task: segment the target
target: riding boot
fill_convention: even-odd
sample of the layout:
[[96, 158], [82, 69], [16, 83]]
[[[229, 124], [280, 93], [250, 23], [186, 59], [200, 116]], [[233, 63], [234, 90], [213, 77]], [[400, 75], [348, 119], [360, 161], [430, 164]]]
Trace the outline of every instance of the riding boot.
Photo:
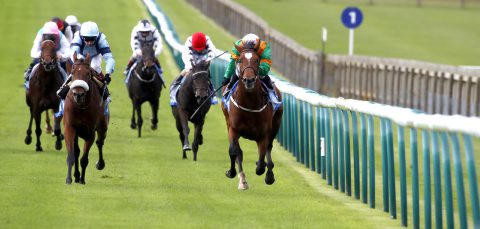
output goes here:
[[130, 59], [127, 64], [126, 68], [123, 73], [125, 75], [127, 75], [130, 69], [134, 62], [134, 58], [130, 58]]
[[230, 92], [230, 91], [235, 83], [238, 79], [238, 76], [236, 74], [232, 74], [234, 75], [230, 78], [230, 82], [228, 83], [223, 95], [225, 99], [226, 99], [226, 98]]
[[105, 92], [103, 92], [104, 88], [103, 87], [98, 89], [100, 89], [101, 96], [103, 93], [103, 95], [102, 99], [105, 100], [110, 96], [110, 95], [107, 85], [103, 86], [105, 87]]
[[268, 90], [273, 90], [273, 87], [272, 82], [269, 76], [267, 75], [265, 75], [262, 79], [261, 77], [261, 81], [264, 83]]
[[[216, 97], [216, 95], [215, 95], [211, 97], [211, 104], [215, 105], [216, 103], [217, 105], [218, 101]], [[213, 84], [212, 85], [211, 80], [209, 84], [209, 88], [212, 94], [213, 92], [214, 94], [215, 90]]]
[[70, 88], [68, 84], [69, 84], [72, 79], [72, 75], [69, 75], [65, 82], [64, 83], [60, 88], [60, 89], [57, 90], [57, 96], [63, 100], [65, 99]]
[[34, 58], [27, 69], [24, 74], [24, 78], [26, 82], [29, 81], [30, 76], [34, 66], [38, 63], [39, 63], [39, 58]]

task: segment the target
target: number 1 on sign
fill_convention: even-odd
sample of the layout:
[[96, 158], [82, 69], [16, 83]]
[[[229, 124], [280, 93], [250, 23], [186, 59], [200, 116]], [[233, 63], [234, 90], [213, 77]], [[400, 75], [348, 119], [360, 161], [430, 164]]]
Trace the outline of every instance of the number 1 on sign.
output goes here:
[[356, 12], [355, 11], [351, 11], [350, 13], [349, 11], [349, 14], [351, 21], [352, 24], [356, 24]]

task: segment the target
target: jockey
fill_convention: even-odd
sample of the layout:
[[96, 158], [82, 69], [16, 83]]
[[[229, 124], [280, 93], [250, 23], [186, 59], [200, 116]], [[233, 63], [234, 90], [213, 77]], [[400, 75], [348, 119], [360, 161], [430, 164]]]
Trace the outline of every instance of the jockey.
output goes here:
[[[256, 52], [260, 57], [260, 62], [259, 69], [258, 73], [261, 80], [267, 87], [268, 91], [273, 91], [273, 86], [270, 78], [268, 75], [272, 63], [271, 60], [271, 52], [270, 45], [266, 41], [262, 41], [257, 35], [251, 33], [246, 35], [241, 39], [236, 41], [235, 44], [237, 46], [249, 49], [253, 49], [258, 46]], [[241, 53], [233, 46], [232, 50], [230, 62], [224, 75], [224, 79], [222, 85], [229, 85], [225, 91], [224, 96], [228, 95], [228, 93], [234, 84], [238, 80], [238, 76], [236, 70], [236, 63]]]
[[60, 32], [57, 26], [54, 22], [47, 22], [38, 32], [34, 40], [32, 49], [30, 54], [33, 60], [26, 72], [24, 76], [26, 81], [28, 81], [33, 68], [36, 64], [40, 62], [41, 48], [41, 43], [46, 40], [50, 40], [54, 41], [56, 45], [57, 55], [57, 59], [63, 62], [67, 59], [69, 55], [68, 42], [64, 35]]
[[[114, 71], [115, 62], [105, 35], [99, 32], [98, 25], [94, 22], [89, 21], [82, 24], [80, 31], [75, 34], [71, 44], [71, 60], [73, 63], [73, 56], [76, 52], [78, 59], [84, 59], [89, 53], [91, 57], [91, 62], [90, 66], [98, 73], [98, 79], [104, 83], [109, 84], [111, 80], [110, 76]], [[57, 91], [57, 95], [64, 100], [70, 88], [68, 84], [71, 80], [72, 76], [70, 75], [61, 88]], [[101, 68], [102, 60], [102, 56], [105, 60], [106, 64], [106, 73], [104, 77]], [[109, 94], [105, 84], [105, 93], [103, 99], [108, 99]]]
[[61, 19], [57, 17], [53, 17], [51, 21], [56, 23], [59, 30], [64, 34], [68, 41], [70, 43], [73, 38], [73, 34], [71, 28], [66, 22]]
[[[163, 48], [162, 40], [159, 32], [148, 20], [144, 19], [139, 21], [137, 25], [132, 29], [131, 36], [131, 40], [130, 44], [133, 52], [132, 56], [130, 59], [124, 72], [126, 76], [131, 67], [134, 63], [136, 59], [142, 57], [142, 50], [141, 43], [149, 44], [153, 44], [153, 48], [155, 52], [155, 56], [159, 56]], [[159, 70], [160, 71], [160, 64], [157, 58], [154, 58]], [[162, 74], [159, 71], [159, 75]]]
[[66, 17], [64, 21], [69, 25], [66, 27], [69, 27], [72, 33], [72, 37], [70, 38], [69, 39], [67, 35], [67, 40], [68, 38], [70, 43], [73, 38], [73, 35], [78, 31], [80, 31], [81, 24], [79, 23], [77, 17], [73, 15], [70, 15]]
[[[198, 60], [202, 59], [206, 60], [210, 60], [213, 58], [214, 52], [216, 48], [210, 38], [210, 37], [201, 32], [196, 32], [188, 37], [184, 45], [184, 48], [182, 52], [182, 59], [185, 66], [183, 70], [181, 71], [180, 75], [177, 79], [171, 86], [176, 87], [182, 82], [183, 77], [188, 75], [192, 68], [192, 60]], [[212, 98], [212, 104], [218, 103], [216, 98], [214, 95]], [[215, 92], [213, 86], [210, 81], [210, 88], [211, 92]]]

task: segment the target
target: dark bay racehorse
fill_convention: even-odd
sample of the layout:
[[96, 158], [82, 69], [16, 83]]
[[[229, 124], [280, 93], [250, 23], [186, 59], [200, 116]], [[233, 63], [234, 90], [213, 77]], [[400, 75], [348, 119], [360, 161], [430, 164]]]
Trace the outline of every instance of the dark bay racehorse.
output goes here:
[[[209, 87], [210, 82], [209, 67], [210, 61], [201, 60], [195, 64], [192, 64], [193, 68], [185, 78], [184, 82], [181, 84], [177, 96], [176, 94], [177, 105], [172, 108], [172, 112], [176, 122], [176, 126], [179, 133], [181, 143], [183, 147], [183, 159], [187, 159], [186, 151], [193, 149], [194, 162], [195, 160], [196, 162], [199, 145], [203, 145], [203, 140], [202, 131], [206, 115], [210, 108], [211, 104], [208, 100], [192, 118], [190, 117], [208, 97], [211, 93]], [[192, 148], [190, 146], [188, 137], [190, 130], [188, 125], [188, 121], [192, 122], [195, 128], [194, 137]]]
[[[144, 102], [149, 101], [152, 111], [151, 129], [153, 130], [157, 129], [158, 117], [157, 113], [159, 108], [159, 101], [162, 89], [163, 82], [158, 74], [154, 52], [152, 44], [147, 44], [142, 46], [142, 58], [137, 63], [131, 74], [127, 87], [133, 108], [131, 122], [131, 128], [133, 129], [138, 128], [138, 137], [141, 137], [141, 131], [143, 123], [141, 112], [141, 106]], [[137, 119], [135, 122], [135, 111], [137, 114]]]
[[[98, 74], [90, 66], [90, 55], [87, 55], [85, 60], [76, 58], [76, 54], [74, 54], [74, 62], [72, 70], [72, 82], [68, 93], [64, 103], [64, 121], [65, 141], [68, 153], [67, 160], [68, 171], [66, 179], [66, 184], [71, 184], [72, 180], [71, 175], [72, 166], [75, 165], [74, 178], [77, 183], [85, 184], [85, 174], [86, 168], [89, 162], [88, 157], [89, 151], [95, 140], [95, 133], [98, 134], [96, 144], [99, 151], [99, 160], [96, 165], [98, 170], [102, 170], [105, 166], [102, 149], [106, 136], [108, 125], [108, 116], [105, 116], [103, 103], [99, 88], [92, 78]], [[85, 140], [83, 151], [83, 155], [80, 161], [82, 169], [81, 176], [78, 167], [78, 162], [80, 151], [78, 144], [79, 137]]]
[[[243, 170], [243, 153], [239, 144], [239, 138], [242, 137], [257, 142], [259, 158], [256, 169], [256, 174], [260, 176], [265, 173], [265, 167], [269, 168], [265, 177], [265, 183], [269, 185], [273, 184], [275, 180], [273, 172], [274, 164], [271, 157], [272, 143], [280, 127], [283, 110], [283, 105], [276, 111], [273, 110], [273, 106], [268, 102], [268, 98], [266, 93], [262, 87], [258, 74], [258, 70], [260, 59], [255, 50], [243, 50], [238, 47], [236, 48], [241, 52], [238, 64], [240, 72], [237, 88], [228, 102], [230, 110], [227, 110], [222, 103], [222, 108], [226, 121], [228, 131], [229, 143], [229, 152], [231, 163], [231, 167], [226, 173], [227, 178], [234, 178], [237, 173], [235, 167], [235, 161], [238, 165], [239, 169], [239, 184], [238, 189], [243, 190], [249, 188]], [[275, 90], [281, 101], [279, 90], [275, 86]], [[265, 155], [267, 158], [267, 163], [265, 163]]]
[[[40, 64], [35, 71], [31, 74], [29, 82], [29, 89], [26, 93], [26, 102], [30, 109], [30, 119], [26, 135], [25, 142], [28, 146], [32, 141], [31, 133], [32, 135], [32, 120], [35, 119], [35, 131], [37, 139], [36, 147], [36, 151], [41, 151], [43, 150], [41, 146], [40, 138], [42, 131], [40, 126], [41, 124], [41, 113], [49, 109], [53, 109], [56, 113], [59, 107], [60, 101], [56, 94], [56, 92], [63, 83], [63, 76], [62, 76], [57, 63], [57, 56], [54, 42], [49, 40], [41, 42], [41, 53]], [[55, 148], [59, 151], [62, 147], [62, 136], [60, 127], [61, 117], [54, 119], [54, 131], [56, 138]]]

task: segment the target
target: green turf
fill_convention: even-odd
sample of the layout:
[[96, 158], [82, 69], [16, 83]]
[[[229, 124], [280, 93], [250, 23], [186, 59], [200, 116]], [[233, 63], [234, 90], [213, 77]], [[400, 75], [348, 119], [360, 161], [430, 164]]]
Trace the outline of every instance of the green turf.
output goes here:
[[[223, 173], [228, 169], [227, 140], [223, 116], [218, 106], [214, 106], [207, 117], [204, 135], [205, 142], [199, 152], [199, 161], [193, 163], [190, 152], [188, 160], [181, 160], [181, 147], [170, 110], [166, 90], [162, 93], [159, 122], [159, 129], [155, 131], [149, 130], [150, 107], [144, 106], [145, 129], [142, 138], [138, 139], [135, 132], [129, 128], [131, 107], [121, 73], [131, 53], [129, 45], [130, 31], [139, 19], [145, 16], [144, 8], [139, 1], [119, 0], [69, 2], [13, 0], [0, 3], [1, 32], [0, 83], [4, 87], [0, 92], [0, 189], [0, 228], [11, 228], [214, 228], [374, 228], [397, 227], [401, 224], [393, 220], [379, 210], [371, 210], [360, 203], [333, 190], [318, 176], [297, 163], [287, 152], [275, 145], [273, 158], [276, 163], [275, 171], [277, 182], [272, 186], [265, 185], [262, 177], [254, 175], [256, 155], [256, 147], [252, 142], [241, 141], [245, 154], [245, 169], [251, 189], [243, 192], [237, 190], [237, 179], [228, 180]], [[81, 21], [94, 20], [107, 36], [117, 63], [110, 89], [112, 94], [110, 126], [104, 150], [106, 168], [102, 171], [96, 170], [94, 165], [98, 157], [96, 147], [92, 148], [86, 179], [87, 185], [65, 185], [66, 153], [64, 148], [60, 151], [54, 151], [54, 138], [44, 133], [41, 138], [45, 152], [34, 153], [34, 145], [23, 144], [28, 117], [27, 107], [25, 103], [22, 73], [30, 61], [29, 53], [35, 33], [52, 16], [64, 17], [69, 14], [75, 14]], [[161, 1], [162, 6], [172, 17], [182, 38], [197, 30], [209, 31], [220, 48], [228, 47], [232, 39], [181, 1]], [[166, 50], [160, 58], [165, 71], [165, 77], [169, 83], [179, 72]]]
[[355, 41], [354, 54], [363, 55], [410, 59], [453, 65], [479, 65], [480, 49], [478, 42], [480, 35], [480, 10], [477, 4], [467, 4], [466, 9], [461, 9], [455, 4], [460, 1], [452, 1], [446, 6], [440, 1], [426, 1], [426, 6], [419, 8], [414, 6], [414, 2], [380, 0], [369, 6], [368, 1], [351, 1], [347, 0], [337, 1], [303, 0], [235, 0], [247, 7], [265, 20], [270, 25], [308, 48], [315, 50], [321, 50], [322, 27], [326, 27], [328, 31], [328, 40], [325, 51], [330, 54], [348, 54], [348, 29], [343, 26], [340, 19], [341, 13], [346, 6], [357, 6], [362, 10], [364, 17], [363, 23], [355, 32]]

